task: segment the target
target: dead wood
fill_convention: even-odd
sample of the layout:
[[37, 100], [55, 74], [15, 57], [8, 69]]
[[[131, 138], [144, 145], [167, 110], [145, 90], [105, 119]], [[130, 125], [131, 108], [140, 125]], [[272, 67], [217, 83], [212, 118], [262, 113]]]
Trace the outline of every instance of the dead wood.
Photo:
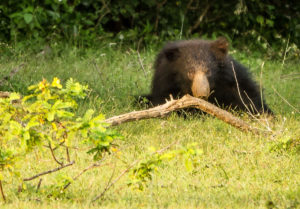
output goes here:
[[[265, 132], [262, 131], [249, 125], [249, 124], [242, 120], [236, 117], [230, 113], [202, 99], [193, 97], [189, 95], [186, 95], [180, 99], [176, 100], [172, 99], [164, 104], [159, 106], [154, 107], [149, 109], [139, 111], [135, 111], [112, 117], [105, 120], [105, 122], [110, 124], [111, 126], [115, 126], [124, 123], [132, 121], [136, 121], [144, 119], [155, 118], [161, 118], [166, 116], [172, 112], [178, 110], [186, 108], [196, 108], [201, 110], [231, 125], [236, 128], [246, 132], [251, 132], [255, 134], [260, 134]], [[9, 97], [9, 92], [0, 92], [0, 98], [5, 98]]]
[[252, 127], [244, 121], [236, 117], [227, 111], [223, 110], [212, 104], [202, 99], [193, 97], [189, 95], [186, 95], [180, 99], [176, 100], [172, 99], [165, 104], [148, 109], [147, 110], [135, 111], [112, 117], [105, 120], [105, 122], [110, 124], [112, 126], [118, 125], [127, 122], [134, 121], [151, 118], [164, 117], [174, 111], [186, 108], [196, 108], [201, 110], [231, 125], [236, 128], [246, 132], [251, 132], [255, 134], [263, 133], [259, 129]]
[[46, 171], [45, 171], [34, 176], [28, 178], [24, 178], [23, 181], [30, 181], [44, 175], [58, 171], [66, 167], [71, 166], [76, 162], [74, 161], [71, 162], [65, 165], [63, 165], [59, 167]]
[[0, 98], [8, 98], [10, 94], [10, 92], [2, 91], [0, 91]]

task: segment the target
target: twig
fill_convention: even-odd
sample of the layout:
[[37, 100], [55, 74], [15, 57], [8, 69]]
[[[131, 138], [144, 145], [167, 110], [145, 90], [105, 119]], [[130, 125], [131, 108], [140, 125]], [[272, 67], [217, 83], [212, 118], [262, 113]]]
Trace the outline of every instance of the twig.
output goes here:
[[300, 73], [290, 73], [292, 74], [281, 75], [280, 78], [283, 79], [295, 79], [300, 78]]
[[[270, 127], [268, 125], [266, 126], [259, 121], [257, 117], [254, 116], [251, 112], [249, 108], [245, 103], [240, 92], [239, 84], [237, 78], [234, 66], [232, 61], [231, 61], [233, 73], [234, 73], [234, 77], [235, 79], [238, 92], [238, 93], [243, 105], [244, 105], [247, 110], [249, 115], [255, 120], [257, 121], [269, 131], [271, 131]], [[245, 94], [248, 99], [252, 104], [253, 106], [253, 110], [256, 110], [258, 112], [255, 106], [252, 101], [247, 94]]]
[[29, 178], [24, 178], [23, 181], [30, 181], [41, 176], [51, 173], [58, 171], [66, 167], [67, 167], [72, 165], [76, 162], [74, 161], [70, 162], [69, 164], [63, 165], [54, 169], [43, 172]]
[[297, 76], [293, 77], [289, 77], [281, 78], [282, 79], [289, 80], [300, 79], [300, 76], [297, 77]]
[[[132, 163], [124, 170], [121, 173], [115, 180], [108, 185], [106, 187], [102, 193], [94, 198], [92, 201], [93, 202], [103, 197], [106, 192], [117, 182], [121, 179], [122, 175], [123, 176], [130, 171], [131, 168], [133, 167], [143, 159], [138, 159], [136, 160]], [[168, 149], [175, 144], [179, 142], [177, 141], [174, 142], [165, 147], [160, 150], [156, 151], [157, 152], [152, 153], [152, 155], [157, 154], [159, 154], [163, 152]]]
[[[66, 141], [64, 141], [59, 144], [57, 145], [59, 146], [57, 146], [53, 148], [52, 147], [53, 151], [54, 151], [60, 147], [62, 147], [70, 149], [81, 150], [80, 148], [73, 146], [68, 146], [64, 145], [64, 142]], [[47, 145], [43, 145], [43, 147], [48, 148], [50, 147]]]
[[[102, 163], [104, 159], [103, 158], [100, 162], [96, 163], [94, 163], [81, 171], [78, 175], [73, 178], [73, 182], [74, 181], [87, 171], [93, 168], [106, 165], [107, 164], [101, 164], [101, 161]], [[63, 189], [65, 190], [66, 189], [70, 186], [71, 182], [69, 182], [69, 183], [65, 185]]]
[[249, 105], [250, 107], [253, 112], [256, 111], [256, 113], [260, 113], [259, 112], [256, 107], [252, 100], [249, 96], [246, 91], [242, 92], [245, 94], [247, 98], [250, 102], [252, 104]]
[[62, 166], [64, 164], [61, 162], [59, 162], [55, 156], [54, 151], [52, 148], [50, 141], [49, 143], [49, 148], [51, 152], [51, 154], [53, 158], [55, 161], [56, 162], [60, 165]]
[[[253, 116], [256, 121], [257, 121], [264, 127], [269, 131], [273, 130], [271, 129], [267, 119], [266, 118], [265, 116], [264, 119], [265, 122], [267, 124], [265, 125], [262, 123], [260, 121], [257, 117]], [[253, 102], [251, 98], [248, 96], [247, 92], [244, 92], [246, 96], [251, 103], [252, 104], [251, 107], [253, 107], [253, 108], [257, 113], [258, 111]]]
[[139, 51], [137, 51], [138, 56], [139, 60], [139, 62], [143, 71], [144, 75], [145, 76], [146, 76], [146, 72], [141, 59]]
[[[263, 113], [265, 112], [264, 106], [263, 91], [262, 84], [263, 70], [265, 62], [262, 62], [260, 69], [260, 96], [261, 102]], [[267, 129], [270, 130], [271, 130], [269, 122], [266, 116], [264, 115], [263, 117], [265, 122], [267, 125]], [[252, 103], [252, 100], [251, 101]]]
[[111, 183], [115, 173], [115, 165], [111, 176], [108, 182], [107, 183], [107, 184], [102, 193], [100, 194], [98, 199], [102, 197], [103, 197], [103, 196], [106, 192], [111, 186]]
[[103, 76], [104, 78], [103, 74], [97, 64], [96, 61], [94, 61], [92, 62], [99, 75], [101, 81], [103, 85], [105, 84], [104, 80]]
[[66, 149], [67, 161], [70, 162], [70, 156], [68, 147], [66, 147]]
[[99, 12], [100, 14], [103, 10], [107, 9], [106, 10], [98, 19], [94, 28], [97, 28], [99, 24], [100, 24], [102, 19], [108, 14], [111, 12], [110, 8], [108, 7], [106, 2], [103, 0], [101, 0], [101, 2], [103, 5]]
[[128, 167], [122, 172], [121, 173], [112, 183], [110, 183], [102, 193], [94, 198], [92, 201], [93, 202], [101, 198], [105, 193], [107, 191], [123, 176], [124, 175], [134, 166], [139, 162], [142, 160], [140, 159], [139, 159], [135, 161]]
[[284, 54], [282, 62], [282, 67], [284, 65], [286, 57], [287, 52], [289, 51], [288, 46], [289, 44], [290, 34], [289, 34], [286, 46], [284, 53]]
[[183, 29], [185, 17], [182, 13], [181, 15], [181, 26], [179, 38], [181, 40], [182, 39]]
[[[62, 145], [66, 142], [64, 141], [61, 142], [55, 147], [51, 149], [54, 151], [60, 147], [60, 146], [64, 146]], [[50, 149], [50, 146], [48, 145], [42, 145], [45, 147]]]
[[263, 98], [262, 83], [262, 77], [263, 73], [262, 72], [264, 65], [265, 62], [262, 62], [260, 70], [260, 97], [263, 111], [264, 113], [264, 102]]
[[203, 20], [203, 19], [206, 15], [210, 7], [210, 3], [209, 5], [208, 3], [206, 7], [200, 16], [199, 17], [195, 24], [189, 28], [188, 33], [189, 34], [193, 32], [201, 23]]
[[41, 177], [40, 179], [37, 186], [36, 192], [38, 192], [39, 189], [41, 185], [43, 179]]
[[4, 193], [2, 185], [2, 181], [0, 179], [0, 189], [2, 197], [4, 201], [5, 202], [6, 202], [6, 198]]
[[159, 11], [162, 6], [168, 1], [166, 0], [161, 1], [163, 2], [158, 2], [157, 0], [155, 1], [157, 5], [156, 6], [156, 18], [154, 28], [155, 31], [157, 31], [159, 19]]
[[23, 190], [23, 184], [22, 184], [18, 186], [18, 193], [21, 193]]
[[249, 114], [255, 118], [252, 114], [250, 110], [246, 104], [245, 103], [240, 92], [239, 84], [237, 78], [233, 62], [231, 60], [232, 69], [234, 74], [234, 78], [235, 78], [237, 88], [239, 96], [242, 102], [242, 103], [249, 113]]
[[199, 1], [196, 1], [196, 5], [194, 6], [192, 6], [192, 4], [194, 0], [190, 0], [189, 3], [188, 3], [186, 8], [184, 12], [184, 16], [186, 14], [188, 10], [195, 10], [199, 8]]
[[280, 95], [276, 89], [275, 89], [273, 85], [272, 88], [277, 95], [285, 102], [293, 109], [298, 113], [300, 113], [300, 111], [297, 109], [287, 101], [284, 97]]

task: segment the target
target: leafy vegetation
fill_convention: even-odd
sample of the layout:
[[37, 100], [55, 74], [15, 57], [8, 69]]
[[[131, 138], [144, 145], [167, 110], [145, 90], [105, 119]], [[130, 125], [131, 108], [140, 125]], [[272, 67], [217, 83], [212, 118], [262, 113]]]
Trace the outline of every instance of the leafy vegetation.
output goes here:
[[[97, 207], [118, 208], [122, 207], [135, 208], [152, 207], [163, 208], [298, 208], [300, 204], [300, 129], [299, 54], [300, 26], [300, 4], [293, 1], [277, 1], [241, 0], [233, 2], [184, 0], [180, 1], [153, 0], [147, 1], [71, 0], [39, 1], [25, 0], [13, 1], [9, 0], [0, 2], [0, 91], [20, 92], [10, 94], [9, 98], [0, 98], [0, 194], [5, 201], [0, 201], [0, 208], [86, 208]], [[104, 118], [143, 108], [134, 103], [134, 96], [149, 93], [153, 61], [162, 41], [187, 38], [213, 38], [224, 35], [235, 48], [230, 52], [237, 60], [249, 67], [259, 84], [263, 86], [267, 102], [276, 115], [273, 119], [263, 117], [252, 121], [247, 114], [238, 115], [255, 127], [271, 130], [271, 135], [255, 135], [244, 133], [208, 115], [188, 115], [184, 118], [174, 114], [165, 119], [152, 119], [124, 124], [112, 129]]]
[[180, 1], [152, 0], [147, 1], [135, 0], [130, 1], [88, 0], [55, 0], [37, 1], [27, 0], [13, 1], [9, 0], [0, 2], [0, 40], [4, 41], [17, 42], [21, 40], [33, 40], [41, 42], [46, 42], [50, 40], [64, 39], [76, 43], [91, 45], [96, 41], [109, 37], [114, 37], [125, 42], [138, 40], [148, 43], [154, 40], [169, 39], [180, 39], [184, 37], [214, 37], [222, 35], [233, 41], [236, 47], [248, 46], [251, 40], [253, 47], [259, 46], [263, 49], [275, 48], [276, 56], [282, 56], [286, 51], [277, 51], [288, 45], [291, 53], [298, 49], [300, 42], [300, 5], [295, 1], [277, 1], [271, 0], [265, 1], [255, 0], [247, 1], [241, 0], [229, 2], [219, 1], [204, 1], [184, 0]]
[[[74, 147], [74, 140], [79, 139], [79, 144], [88, 144], [90, 147], [86, 153], [92, 155], [94, 161], [103, 161], [104, 156], [118, 150], [112, 144], [119, 135], [106, 129], [107, 125], [102, 114], [92, 118], [94, 110], [88, 109], [83, 117], [75, 117], [73, 111], [78, 106], [74, 98], [84, 98], [87, 90], [87, 86], [83, 86], [70, 79], [66, 82], [66, 88], [63, 89], [59, 79], [55, 77], [50, 85], [44, 78], [39, 84], [30, 86], [28, 89], [35, 92], [21, 99], [19, 94], [15, 93], [11, 93], [8, 98], [0, 98], [0, 116], [1, 114], [0, 127], [1, 140], [0, 155], [1, 168], [0, 177], [0, 188], [3, 200], [6, 201], [2, 181], [9, 181], [7, 176], [15, 177], [22, 182], [30, 181], [46, 174], [58, 171], [75, 163], [70, 158], [69, 149]], [[189, 156], [196, 156], [200, 152], [189, 146], [189, 147], [167, 153], [162, 155], [162, 151], [156, 152], [151, 158], [140, 164], [135, 169], [134, 166], [140, 162], [136, 160], [115, 182], [125, 173], [130, 172], [132, 167], [132, 180], [128, 185], [138, 185], [139, 190], [143, 190], [145, 184], [152, 179], [154, 168], [160, 164], [166, 159], [170, 160], [179, 155], [185, 156], [186, 165], [190, 172], [193, 167]], [[22, 170], [18, 170], [18, 163], [24, 163], [25, 157], [34, 151], [38, 154], [45, 152], [45, 147], [50, 150], [51, 155], [53, 159], [60, 167], [46, 171], [29, 178], [22, 178]], [[65, 192], [66, 188], [77, 179], [66, 176], [59, 176], [59, 180], [48, 195], [56, 197]], [[58, 160], [58, 155], [62, 155], [61, 149], [65, 150], [66, 158], [60, 156], [61, 160]], [[93, 164], [92, 166], [82, 171], [82, 173], [94, 167], [100, 166], [100, 164]], [[22, 185], [21, 190], [26, 190], [27, 186]], [[94, 201], [100, 198], [104, 193], [95, 198]]]
[[[205, 208], [299, 208], [300, 185], [299, 144], [300, 137], [299, 126], [300, 93], [299, 89], [299, 61], [287, 58], [283, 60], [270, 60], [254, 53], [251, 56], [232, 50], [230, 54], [250, 68], [256, 80], [264, 86], [266, 100], [276, 115], [276, 119], [268, 120], [250, 121], [246, 115], [240, 117], [263, 129], [266, 125], [273, 131], [271, 136], [256, 136], [242, 132], [210, 116], [202, 115], [183, 118], [175, 114], [165, 119], [152, 119], [124, 124], [114, 128], [107, 128], [103, 122], [104, 116], [96, 117], [101, 113], [107, 117], [139, 109], [133, 102], [133, 96], [149, 92], [152, 73], [152, 64], [157, 50], [155, 46], [150, 46], [137, 52], [134, 47], [123, 47], [121, 42], [103, 42], [99, 48], [80, 48], [67, 45], [53, 45], [40, 51], [31, 50], [23, 51], [3, 45], [1, 49], [4, 53], [0, 58], [0, 91], [20, 92], [24, 96], [20, 103], [16, 102], [19, 96], [13, 93], [10, 98], [1, 100], [1, 104], [13, 109], [1, 112], [1, 164], [11, 165], [16, 173], [11, 173], [8, 166], [0, 168], [3, 176], [1, 180], [7, 201], [0, 203], [2, 208], [87, 208], [100, 206], [110, 208], [128, 207]], [[35, 143], [17, 143], [25, 139], [23, 134], [8, 141], [9, 137], [3, 137], [3, 133], [12, 134], [7, 128], [7, 124], [17, 122], [21, 131], [25, 133], [31, 117], [36, 118], [37, 114], [43, 119], [29, 129], [30, 136], [34, 136], [34, 140], [41, 136], [46, 135]], [[110, 154], [100, 155], [108, 150], [95, 143], [93, 130], [98, 127], [107, 136]], [[62, 169], [27, 181], [23, 180], [56, 168]], [[76, 133], [74, 138], [63, 134], [67, 127]], [[4, 124], [2, 114], [13, 115], [13, 119]], [[64, 168], [54, 160], [49, 145], [49, 141], [58, 162], [64, 162]], [[24, 151], [20, 157], [12, 155], [17, 151], [14, 147]], [[21, 120], [15, 120], [17, 115], [28, 115]], [[61, 101], [63, 109], [57, 108], [56, 101]], [[70, 137], [69, 144], [59, 144]], [[70, 163], [67, 159], [66, 147], [68, 147]], [[65, 114], [52, 114], [62, 110]], [[38, 108], [33, 108], [42, 104], [46, 104]], [[64, 123], [65, 128], [58, 124]], [[28, 91], [27, 86], [33, 86]], [[9, 159], [4, 156], [14, 156]]]
[[[74, 145], [74, 140], [78, 137], [85, 143], [89, 144], [91, 147], [87, 154], [93, 154], [94, 160], [100, 160], [105, 153], [109, 153], [111, 149], [111, 142], [118, 136], [106, 130], [103, 115], [92, 117], [94, 111], [90, 109], [86, 111], [83, 117], [75, 117], [73, 111], [77, 105], [74, 98], [84, 98], [87, 87], [75, 82], [71, 79], [67, 81], [66, 88], [63, 88], [58, 79], [54, 78], [51, 84], [44, 80], [37, 85], [33, 85], [28, 88], [35, 92], [21, 99], [17, 93], [12, 93], [9, 98], [0, 98], [0, 112], [1, 116], [0, 125], [1, 140], [0, 155], [1, 166], [0, 181], [6, 180], [7, 174], [14, 175], [21, 177], [20, 170], [16, 169], [15, 163], [25, 163], [23, 162], [27, 155], [34, 151], [45, 151], [45, 146], [50, 149], [53, 158], [55, 162], [62, 166], [67, 163], [63, 161], [71, 162], [68, 149]], [[66, 149], [66, 156], [65, 160], [58, 160], [57, 153], [62, 148]]]

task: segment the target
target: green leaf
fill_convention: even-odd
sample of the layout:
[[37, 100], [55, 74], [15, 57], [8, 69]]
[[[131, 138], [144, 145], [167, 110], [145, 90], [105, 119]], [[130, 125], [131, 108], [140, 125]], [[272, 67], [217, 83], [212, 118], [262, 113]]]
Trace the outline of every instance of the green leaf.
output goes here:
[[187, 158], [185, 161], [185, 166], [188, 172], [191, 172], [193, 169], [193, 165], [191, 160]]
[[51, 122], [52, 121], [54, 120], [55, 112], [51, 112], [53, 111], [49, 112], [46, 114], [47, 118], [47, 120]]
[[59, 110], [57, 111], [56, 112], [57, 116], [59, 117], [70, 118], [74, 116], [74, 114], [70, 112], [66, 111]]
[[264, 18], [260, 15], [256, 17], [256, 20], [261, 26], [264, 25]]
[[38, 87], [38, 85], [32, 85], [28, 87], [28, 91], [29, 90], [37, 89]]
[[88, 109], [83, 118], [83, 121], [86, 122], [90, 121], [92, 119], [92, 115], [93, 115], [95, 111], [92, 109]]
[[63, 109], [73, 107], [73, 104], [70, 102], [64, 102], [61, 100], [57, 100], [53, 106], [52, 109]]
[[34, 95], [27, 95], [29, 96], [24, 96], [22, 100], [24, 102], [25, 102], [30, 99], [36, 96]]
[[27, 24], [31, 23], [33, 19], [33, 15], [29, 13], [25, 13], [24, 15], [24, 19]]
[[197, 155], [203, 155], [204, 151], [203, 153], [203, 149], [197, 149], [195, 150]]
[[23, 134], [24, 141], [25, 140], [29, 140], [30, 139], [30, 135], [29, 131], [25, 131]]
[[275, 22], [269, 19], [268, 20], [267, 18], [266, 23], [269, 27], [273, 27], [274, 23]]
[[14, 92], [9, 95], [9, 100], [11, 101], [20, 99], [20, 94]]
[[31, 119], [28, 124], [27, 124], [25, 129], [28, 130], [33, 127], [35, 126], [39, 126], [40, 124], [37, 120], [37, 118], [31, 118]]

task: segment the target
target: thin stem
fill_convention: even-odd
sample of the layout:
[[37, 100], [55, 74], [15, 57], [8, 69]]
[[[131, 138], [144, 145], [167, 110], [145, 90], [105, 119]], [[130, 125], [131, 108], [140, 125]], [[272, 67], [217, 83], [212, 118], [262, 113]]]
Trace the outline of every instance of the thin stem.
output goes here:
[[36, 191], [37, 193], [41, 185], [43, 179], [41, 178], [38, 183]]
[[141, 67], [143, 71], [145, 77], [146, 77], [146, 73], [141, 57], [139, 51], [137, 51], [138, 59]]
[[70, 156], [68, 147], [66, 147], [66, 149], [67, 161], [70, 162]]
[[[231, 62], [232, 66], [232, 71], [233, 69], [234, 76], [236, 83], [237, 88], [239, 96], [242, 102], [242, 103], [247, 110], [249, 115], [255, 120], [257, 121], [264, 127], [269, 131], [270, 131], [272, 130], [268, 127], [270, 126], [266, 126], [260, 122], [258, 118], [253, 115], [249, 108], [244, 101], [240, 92], [239, 84], [237, 78], [233, 62]], [[253, 102], [244, 90], [244, 93], [248, 99], [252, 104], [253, 106], [253, 110], [256, 110], [258, 112]], [[251, 104], [250, 105], [251, 107]]]
[[115, 165], [111, 176], [108, 182], [107, 183], [106, 187], [105, 188], [101, 194], [98, 196], [102, 197], [104, 194], [111, 186], [110, 186], [115, 173]]
[[[73, 182], [74, 181], [87, 171], [93, 168], [106, 165], [108, 164], [102, 164], [100, 163], [104, 161], [103, 160], [99, 161], [101, 162], [95, 163], [82, 170], [78, 175], [73, 178]], [[68, 188], [72, 182], [70, 182], [64, 186], [64, 190]]]
[[2, 197], [4, 201], [5, 202], [6, 202], [6, 198], [4, 193], [2, 185], [2, 181], [0, 179], [0, 189]]
[[249, 114], [255, 118], [251, 113], [251, 112], [249, 108], [245, 103], [242, 97], [240, 90], [239, 85], [236, 74], [233, 62], [231, 61], [232, 68], [234, 75], [234, 76], [236, 83], [237, 88], [239, 97], [240, 97], [242, 103], [249, 113]]
[[284, 53], [284, 54], [282, 62], [282, 67], [284, 65], [286, 57], [286, 55], [289, 50], [288, 48], [289, 44], [290, 34], [289, 34], [286, 46]]
[[297, 109], [287, 101], [284, 97], [280, 95], [276, 89], [275, 89], [273, 85], [272, 88], [277, 95], [287, 104], [295, 111], [298, 113], [300, 113], [300, 111]]
[[[143, 159], [138, 159], [131, 164], [124, 170], [121, 173], [116, 179], [106, 186], [104, 190], [102, 191], [100, 195], [96, 196], [92, 201], [93, 202], [103, 197], [106, 192], [117, 182], [127, 173], [137, 164]], [[175, 144], [179, 143], [176, 141], [163, 148], [162, 149], [155, 152], [152, 155], [163, 153], [164, 151], [168, 149]]]
[[58, 161], [56, 157], [55, 156], [54, 151], [52, 147], [50, 141], [49, 143], [49, 148], [51, 152], [51, 154], [53, 158], [55, 161], [56, 162], [60, 165], [63, 166], [63, 163]]
[[44, 175], [58, 171], [66, 167], [67, 167], [72, 165], [76, 162], [74, 161], [70, 162], [69, 164], [63, 165], [54, 169], [43, 172], [29, 178], [24, 178], [23, 181], [29, 181]]

